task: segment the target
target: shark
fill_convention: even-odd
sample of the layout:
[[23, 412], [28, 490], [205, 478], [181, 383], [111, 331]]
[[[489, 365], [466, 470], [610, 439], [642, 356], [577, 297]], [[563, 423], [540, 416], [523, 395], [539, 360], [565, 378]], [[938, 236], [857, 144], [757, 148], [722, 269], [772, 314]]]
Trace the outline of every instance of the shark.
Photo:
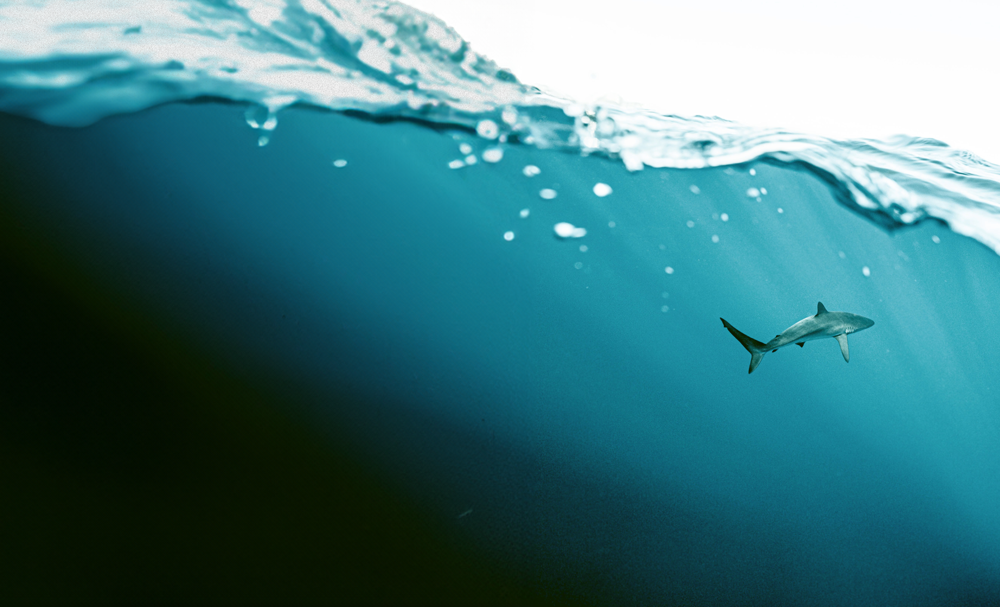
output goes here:
[[874, 325], [874, 321], [856, 314], [844, 312], [831, 312], [826, 309], [822, 302], [818, 302], [816, 314], [803, 319], [792, 325], [767, 343], [762, 343], [742, 333], [724, 319], [720, 318], [725, 327], [744, 347], [752, 355], [748, 373], [752, 373], [758, 366], [767, 352], [775, 352], [780, 348], [794, 344], [804, 348], [805, 342], [825, 338], [835, 338], [839, 343], [842, 354], [847, 363], [850, 359], [848, 340], [849, 334], [869, 328]]

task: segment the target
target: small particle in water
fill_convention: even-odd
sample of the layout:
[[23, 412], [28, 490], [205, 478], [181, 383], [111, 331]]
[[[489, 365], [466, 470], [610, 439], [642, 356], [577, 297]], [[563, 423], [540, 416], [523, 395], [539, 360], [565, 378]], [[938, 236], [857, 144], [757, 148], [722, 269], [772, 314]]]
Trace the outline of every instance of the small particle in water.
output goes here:
[[669, 292], [664, 291], [664, 292], [661, 293], [661, 297], [664, 299], [668, 299], [669, 297]]
[[269, 137], [265, 135], [263, 135], [258, 138], [258, 147], [262, 147], [266, 146], [269, 142]]
[[767, 195], [767, 189], [763, 187], [759, 189], [762, 195]]
[[467, 155], [472, 153], [473, 149], [471, 145], [467, 143], [462, 143], [459, 147], [460, 152], [464, 155]]
[[760, 196], [761, 192], [758, 188], [752, 187], [747, 189], [746, 194], [748, 197], [755, 198], [759, 196]]
[[492, 140], [497, 138], [499, 134], [499, 127], [494, 121], [487, 119], [478, 122], [476, 130], [478, 135], [483, 138]]
[[496, 163], [503, 159], [503, 149], [494, 147], [486, 150], [482, 153], [482, 157], [485, 162], [492, 163]]
[[579, 248], [580, 252], [587, 252], [588, 250], [588, 249], [587, 245], [581, 245]]
[[458, 520], [465, 517], [473, 512], [473, 509], [468, 509], [457, 516]]
[[608, 184], [602, 183], [598, 183], [594, 185], [593, 190], [594, 194], [599, 197], [606, 197], [612, 193], [612, 188]]
[[694, 194], [700, 194], [701, 190], [700, 189], [697, 185], [691, 185], [689, 189]]
[[935, 244], [939, 244], [941, 242], [939, 237], [937, 235], [933, 235], [931, 239]]
[[841, 259], [846, 259], [846, 254], [842, 251], [838, 251], [838, 254]]
[[729, 219], [729, 215], [726, 213], [722, 213], [720, 217], [723, 222], [727, 222]]
[[541, 171], [538, 166], [532, 165], [526, 165], [523, 169], [523, 174], [527, 177], [531, 177], [539, 175]]
[[687, 220], [686, 225], [688, 228], [692, 228], [695, 226], [695, 222], [691, 220]]
[[515, 235], [513, 231], [508, 231], [503, 234], [504, 239], [507, 241], [512, 241], [515, 237]]
[[670, 266], [667, 266], [665, 269], [665, 273], [668, 274], [673, 274], [674, 272], [674, 268]]
[[720, 240], [718, 235], [713, 235], [711, 238], [712, 242], [714, 243], [718, 243], [719, 241]]
[[665, 305], [661, 307], [661, 312], [665, 313], [669, 312], [669, 306]]
[[461, 168], [465, 166], [465, 163], [461, 160], [457, 159], [450, 162], [449, 161], [448, 167], [452, 169], [457, 169]]
[[778, 213], [781, 214], [785, 211], [782, 210], [784, 209], [779, 207], [777, 210]]
[[752, 168], [749, 170], [749, 174], [752, 176], [755, 176], [756, 174], [756, 170]]
[[543, 189], [539, 191], [539, 196], [544, 199], [549, 200], [556, 198], [557, 194], [555, 190], [548, 188]]
[[581, 262], [577, 262], [575, 263], [574, 264], [574, 268], [579, 270], [583, 268], [583, 263]]
[[561, 238], [580, 238], [586, 235], [586, 229], [574, 226], [573, 224], [566, 222], [561, 222], [554, 225], [554, 230], [557, 236]]
[[608, 224], [609, 229], [610, 228], [612, 228], [616, 227], [616, 223], [615, 221], [610, 221]]
[[525, 218], [529, 217], [530, 213], [530, 209], [525, 208], [520, 211], [520, 216], [521, 218]]
[[868, 277], [871, 275], [871, 271], [869, 267], [865, 266], [862, 268], [862, 272], [864, 276]]
[[477, 163], [477, 159], [475, 155], [469, 155], [465, 157], [464, 162], [468, 165], [473, 165]]
[[343, 168], [347, 166], [347, 161], [344, 159], [337, 159], [332, 162], [332, 165], [337, 168]]
[[661, 251], [664, 251], [666, 248], [664, 244], [659, 244], [658, 247]]
[[714, 220], [718, 220], [719, 218], [719, 214], [717, 213], [712, 213], [712, 219]]

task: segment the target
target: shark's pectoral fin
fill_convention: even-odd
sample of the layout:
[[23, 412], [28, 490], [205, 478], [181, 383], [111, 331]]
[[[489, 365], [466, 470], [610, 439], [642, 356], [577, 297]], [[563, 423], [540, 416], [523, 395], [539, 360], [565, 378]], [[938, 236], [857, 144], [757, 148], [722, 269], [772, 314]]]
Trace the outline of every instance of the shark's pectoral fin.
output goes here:
[[804, 347], [805, 343], [803, 342], [799, 342], [796, 344], [800, 347]]
[[773, 350], [772, 351], [772, 352], [776, 352], [779, 350], [775, 349]]
[[849, 362], [850, 355], [849, 351], [847, 333], [836, 335], [835, 337], [839, 343], [845, 362]]

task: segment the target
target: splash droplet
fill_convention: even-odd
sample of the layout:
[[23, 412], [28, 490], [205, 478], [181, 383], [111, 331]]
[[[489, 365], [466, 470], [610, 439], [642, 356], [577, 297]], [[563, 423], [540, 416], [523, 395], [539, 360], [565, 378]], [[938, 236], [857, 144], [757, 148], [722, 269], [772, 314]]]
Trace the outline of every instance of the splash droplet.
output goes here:
[[608, 184], [602, 183], [598, 183], [594, 185], [593, 190], [594, 194], [599, 197], [606, 197], [612, 193], [612, 188]]

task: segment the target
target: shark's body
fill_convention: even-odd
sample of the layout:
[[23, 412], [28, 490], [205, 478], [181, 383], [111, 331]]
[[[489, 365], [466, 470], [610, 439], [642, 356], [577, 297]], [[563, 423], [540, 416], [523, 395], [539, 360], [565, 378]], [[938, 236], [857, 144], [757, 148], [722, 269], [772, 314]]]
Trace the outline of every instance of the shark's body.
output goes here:
[[874, 321], [852, 313], [827, 311], [823, 304], [819, 301], [817, 314], [799, 321], [765, 344], [749, 337], [739, 331], [724, 319], [720, 319], [726, 328], [751, 354], [749, 373], [753, 372], [767, 352], [774, 351], [792, 344], [803, 346], [805, 342], [824, 338], [835, 338], [839, 343], [845, 361], [849, 362], [849, 353], [847, 335], [873, 326]]

